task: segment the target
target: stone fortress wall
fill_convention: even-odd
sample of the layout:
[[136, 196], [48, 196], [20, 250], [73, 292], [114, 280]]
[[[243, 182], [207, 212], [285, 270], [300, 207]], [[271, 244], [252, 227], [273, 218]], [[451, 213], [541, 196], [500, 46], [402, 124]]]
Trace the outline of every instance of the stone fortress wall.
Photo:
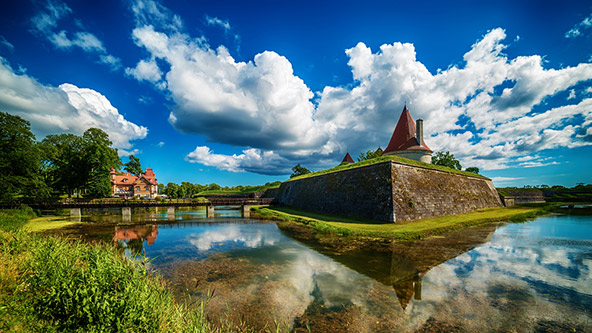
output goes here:
[[277, 203], [299, 209], [340, 216], [373, 220], [383, 222], [397, 222], [469, 212], [476, 209], [502, 206], [499, 196], [490, 179], [466, 175], [391, 161], [345, 170], [332, 173], [289, 181], [282, 184], [276, 196]]

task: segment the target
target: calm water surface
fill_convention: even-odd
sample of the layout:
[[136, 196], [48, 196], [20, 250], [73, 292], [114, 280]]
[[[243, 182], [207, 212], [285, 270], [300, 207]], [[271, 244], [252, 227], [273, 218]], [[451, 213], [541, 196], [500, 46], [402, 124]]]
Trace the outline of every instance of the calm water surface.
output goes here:
[[[161, 274], [179, 299], [184, 299], [188, 293], [197, 298], [213, 292], [208, 309], [211, 318], [245, 321], [257, 329], [274, 328], [274, 320], [286, 324], [294, 331], [306, 331], [306, 327], [318, 332], [467, 331], [592, 331], [592, 216], [557, 215], [542, 217], [526, 223], [479, 227], [420, 242], [396, 243], [386, 251], [375, 252], [353, 251], [342, 253], [325, 250], [313, 243], [297, 241], [283, 232], [273, 223], [252, 219], [243, 219], [237, 210], [218, 210], [215, 218], [205, 219], [205, 212], [178, 212], [173, 216], [158, 212], [133, 214], [133, 221], [147, 221], [143, 225], [105, 227], [91, 222], [61, 231], [70, 234], [83, 234], [89, 238], [118, 242], [129, 253], [142, 251], [152, 260], [150, 266]], [[93, 220], [110, 218], [94, 216], [83, 218]]]

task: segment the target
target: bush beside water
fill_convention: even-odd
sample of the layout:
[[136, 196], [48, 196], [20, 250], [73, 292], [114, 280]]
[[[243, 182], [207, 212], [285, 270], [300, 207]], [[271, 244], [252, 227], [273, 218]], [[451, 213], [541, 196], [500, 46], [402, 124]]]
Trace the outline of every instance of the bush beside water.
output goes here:
[[114, 246], [107, 244], [92, 244], [30, 234], [21, 229], [28, 219], [34, 216], [34, 211], [27, 207], [16, 210], [0, 211], [0, 319], [0, 331], [118, 331], [151, 332], [211, 331], [204, 314], [205, 302], [190, 311], [186, 304], [177, 304], [161, 278], [148, 272], [143, 261], [133, 261], [125, 257]]

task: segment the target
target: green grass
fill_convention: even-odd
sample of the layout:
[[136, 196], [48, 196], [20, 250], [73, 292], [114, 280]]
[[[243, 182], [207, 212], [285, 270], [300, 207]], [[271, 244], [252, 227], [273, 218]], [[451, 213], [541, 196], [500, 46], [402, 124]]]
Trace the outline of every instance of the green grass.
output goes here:
[[30, 219], [23, 227], [24, 231], [35, 232], [39, 232], [47, 230], [57, 229], [78, 223], [70, 220], [69, 217], [63, 216], [45, 216], [43, 217], [38, 217]]
[[508, 207], [481, 209], [469, 213], [422, 219], [409, 222], [384, 224], [338, 217], [308, 212], [282, 207], [257, 208], [254, 210], [265, 217], [279, 219], [284, 221], [304, 224], [321, 233], [328, 233], [365, 238], [376, 238], [406, 240], [420, 239], [431, 236], [439, 235], [464, 228], [477, 225], [499, 221], [528, 219], [547, 212], [556, 205], [543, 204], [541, 205], [519, 205]]
[[[205, 313], [206, 300], [198, 301], [196, 307], [190, 309], [187, 304], [176, 303], [162, 279], [147, 270], [145, 260], [133, 261], [127, 258], [111, 244], [90, 244], [79, 241], [71, 241], [53, 237], [44, 237], [21, 229], [34, 214], [30, 208], [24, 207], [17, 210], [0, 210], [0, 319], [0, 331], [87, 332], [206, 332], [215, 330], [206, 318]], [[220, 331], [233, 331], [231, 326]]]
[[317, 176], [331, 173], [375, 164], [391, 161], [409, 165], [417, 166], [459, 174], [476, 177], [487, 179], [486, 177], [473, 173], [454, 169], [413, 160], [394, 156], [382, 156], [376, 158], [353, 163], [345, 163], [329, 169], [313, 172], [292, 178], [286, 181], [287, 182], [295, 180]]

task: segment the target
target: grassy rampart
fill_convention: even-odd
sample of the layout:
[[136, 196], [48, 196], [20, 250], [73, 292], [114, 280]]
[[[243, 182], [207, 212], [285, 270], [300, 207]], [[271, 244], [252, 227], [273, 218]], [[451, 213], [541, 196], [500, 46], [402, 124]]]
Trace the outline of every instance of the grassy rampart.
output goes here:
[[44, 237], [21, 229], [34, 214], [30, 208], [26, 208], [0, 211], [0, 319], [0, 331], [30, 331], [151, 332], [202, 332], [211, 330], [204, 314], [204, 302], [191, 311], [186, 305], [176, 303], [161, 278], [147, 271], [144, 261], [132, 261], [110, 244], [90, 244], [79, 241], [69, 241], [53, 237]]
[[475, 173], [453, 169], [448, 167], [431, 164], [418, 161], [395, 156], [382, 156], [379, 157], [354, 163], [344, 163], [332, 168], [324, 170], [313, 172], [299, 176], [293, 177], [286, 181], [287, 182], [304, 178], [307, 178], [321, 175], [340, 171], [350, 169], [391, 161], [409, 165], [417, 166], [430, 169], [443, 171], [451, 173], [455, 173], [474, 177], [483, 178], [487, 177]]
[[349, 236], [356, 238], [373, 238], [405, 240], [414, 240], [442, 234], [472, 226], [501, 221], [515, 221], [527, 219], [546, 213], [557, 205], [547, 204], [532, 204], [496, 208], [480, 209], [469, 213], [422, 219], [403, 223], [374, 223], [370, 221], [355, 220], [297, 210], [285, 207], [258, 207], [253, 209], [263, 217], [280, 220], [289, 223], [298, 223], [309, 227], [315, 231], [320, 233]]

